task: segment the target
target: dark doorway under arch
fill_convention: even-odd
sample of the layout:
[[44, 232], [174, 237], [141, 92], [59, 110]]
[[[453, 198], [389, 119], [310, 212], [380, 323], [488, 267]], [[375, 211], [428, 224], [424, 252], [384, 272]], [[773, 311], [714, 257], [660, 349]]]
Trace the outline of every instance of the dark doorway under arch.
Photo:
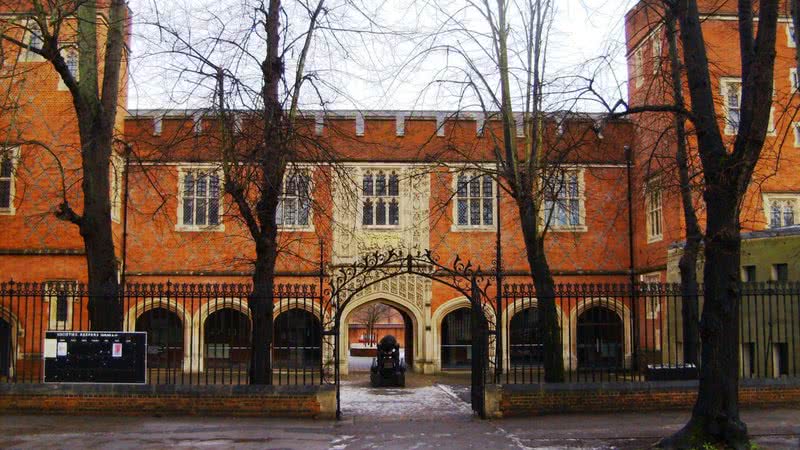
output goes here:
[[540, 366], [543, 362], [543, 346], [538, 324], [539, 318], [539, 311], [537, 307], [532, 306], [516, 312], [511, 319], [510, 324], [509, 358], [511, 366]]
[[184, 347], [184, 335], [183, 324], [179, 316], [174, 312], [162, 307], [158, 307], [146, 311], [136, 318], [135, 331], [147, 332], [147, 368], [159, 368], [178, 369], [183, 367]]
[[11, 366], [13, 350], [12, 345], [12, 326], [4, 319], [0, 317], [0, 377], [8, 377], [11, 373]]
[[441, 365], [442, 369], [464, 369], [471, 368], [472, 355], [471, 310], [468, 308], [459, 308], [449, 313], [443, 318], [441, 328]]
[[320, 366], [322, 357], [321, 348], [321, 334], [322, 328], [319, 319], [312, 313], [303, 309], [295, 308], [283, 312], [277, 316], [274, 325], [274, 336], [273, 359], [275, 368], [290, 369], [314, 369]]
[[204, 324], [204, 351], [207, 368], [219, 368], [247, 370], [250, 362], [251, 340], [251, 327], [250, 320], [243, 312], [230, 308], [222, 308], [209, 315]]
[[624, 333], [623, 322], [617, 313], [605, 307], [594, 306], [581, 313], [577, 320], [577, 350], [578, 368], [598, 368], [609, 369], [622, 368], [623, 354], [623, 339]]

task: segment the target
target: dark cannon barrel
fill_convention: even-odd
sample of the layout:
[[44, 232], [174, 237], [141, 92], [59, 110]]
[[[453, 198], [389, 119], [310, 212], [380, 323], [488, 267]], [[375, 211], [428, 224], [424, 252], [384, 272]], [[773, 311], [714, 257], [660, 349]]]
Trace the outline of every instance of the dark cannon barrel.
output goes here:
[[404, 363], [400, 358], [400, 346], [395, 337], [391, 335], [387, 335], [380, 340], [377, 346], [377, 355], [373, 362], [371, 369], [371, 385], [374, 387], [404, 387], [405, 383], [405, 372], [406, 368]]

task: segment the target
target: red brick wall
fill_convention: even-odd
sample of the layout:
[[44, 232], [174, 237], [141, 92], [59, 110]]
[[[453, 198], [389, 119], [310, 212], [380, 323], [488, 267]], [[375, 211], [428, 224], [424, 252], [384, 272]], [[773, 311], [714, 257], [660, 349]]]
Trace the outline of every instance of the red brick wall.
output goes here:
[[[503, 386], [499, 407], [503, 417], [523, 416], [566, 413], [629, 412], [674, 409], [690, 409], [694, 404], [697, 394], [697, 383], [683, 382], [674, 387], [664, 383], [644, 383], [616, 388], [603, 386], [595, 387], [585, 386], [571, 389], [565, 386], [557, 386], [549, 389], [536, 386], [510, 385]], [[741, 407], [796, 406], [800, 401], [800, 384], [769, 384], [765, 383], [760, 386], [739, 386], [739, 403]]]
[[331, 399], [335, 402], [335, 391], [330, 387], [309, 386], [296, 388], [250, 389], [246, 386], [236, 386], [236, 392], [229, 386], [193, 386], [189, 389], [179, 389], [175, 386], [158, 386], [153, 389], [142, 389], [138, 386], [107, 385], [88, 388], [69, 386], [58, 387], [43, 385], [34, 386], [6, 385], [0, 391], [0, 412], [61, 414], [112, 415], [203, 415], [317, 418], [333, 418], [334, 411], [330, 410]]
[[[635, 197], [636, 261], [639, 272], [664, 271], [669, 245], [684, 240], [684, 229], [682, 207], [677, 191], [677, 174], [674, 168], [674, 137], [670, 131], [673, 119], [671, 114], [657, 113], [631, 115], [635, 125], [637, 140], [634, 152], [636, 162]], [[790, 69], [796, 66], [795, 49], [787, 46], [788, 6], [782, 5], [776, 40], [774, 119], [776, 130], [775, 136], [768, 136], [743, 206], [741, 215], [743, 231], [760, 230], [767, 226], [762, 206], [761, 192], [800, 192], [800, 173], [796, 169], [800, 160], [800, 149], [796, 148], [790, 122], [798, 103], [796, 96], [791, 98]], [[663, 28], [659, 22], [659, 2], [643, 0], [626, 15], [626, 26], [629, 74], [633, 73], [633, 56], [637, 48], [642, 50], [644, 79], [640, 87], [630, 81], [628, 86], [629, 104], [633, 106], [670, 103], [671, 89], [666, 73], [668, 66], [666, 59], [668, 47]], [[717, 97], [717, 108], [720, 130], [724, 129], [723, 101], [721, 96], [720, 77], [741, 77], [737, 23], [735, 19], [737, 4], [732, 0], [703, 0], [699, 5], [701, 14], [710, 14], [703, 22], [703, 33], [711, 66], [710, 71], [712, 90]], [[647, 243], [644, 191], [646, 179], [659, 176], [668, 181], [663, 200], [663, 241]], [[658, 73], [654, 73], [653, 42], [656, 37], [661, 40], [663, 65]], [[690, 156], [696, 169], [700, 167], [697, 156], [695, 139], [690, 138]], [[701, 226], [705, 221], [702, 200], [697, 192], [696, 201]], [[728, 146], [732, 144], [734, 136], [724, 136]], [[684, 83], [684, 97], [688, 100], [688, 89]]]

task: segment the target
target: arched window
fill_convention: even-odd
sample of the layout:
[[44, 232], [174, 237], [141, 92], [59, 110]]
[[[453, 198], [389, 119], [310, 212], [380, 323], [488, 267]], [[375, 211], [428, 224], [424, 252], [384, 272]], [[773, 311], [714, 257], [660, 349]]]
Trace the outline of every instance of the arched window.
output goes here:
[[136, 331], [147, 332], [147, 368], [157, 368], [178, 369], [182, 368], [184, 352], [184, 339], [183, 324], [179, 316], [174, 312], [162, 307], [157, 307], [144, 312], [136, 320]]
[[291, 309], [282, 313], [276, 318], [274, 326], [274, 336], [273, 359], [276, 368], [299, 369], [312, 369], [320, 367], [321, 355], [321, 325], [319, 319], [310, 312], [303, 309]]
[[249, 367], [251, 347], [251, 327], [249, 318], [243, 313], [231, 308], [224, 308], [210, 314], [204, 323], [204, 332], [206, 367], [211, 368], [220, 368], [235, 369], [245, 371]]
[[441, 365], [443, 369], [450, 368], [465, 368], [471, 366], [471, 352], [472, 348], [471, 329], [471, 312], [469, 308], [460, 308], [446, 315], [442, 321], [441, 332]]
[[586, 368], [622, 368], [623, 356], [623, 341], [624, 333], [623, 322], [617, 313], [605, 307], [594, 306], [581, 313], [577, 320], [577, 352], [579, 369]]
[[8, 377], [11, 372], [12, 357], [13, 353], [12, 342], [12, 328], [8, 321], [0, 317], [0, 377]]
[[524, 309], [516, 313], [512, 318], [509, 325], [510, 329], [510, 361], [513, 366], [522, 366], [541, 365], [543, 361], [543, 346], [538, 322], [539, 318], [539, 312], [537, 307], [533, 306]]

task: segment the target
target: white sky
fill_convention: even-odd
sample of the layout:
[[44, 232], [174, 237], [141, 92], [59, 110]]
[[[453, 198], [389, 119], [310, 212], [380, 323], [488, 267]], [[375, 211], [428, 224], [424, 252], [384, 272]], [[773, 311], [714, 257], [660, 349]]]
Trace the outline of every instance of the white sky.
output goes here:
[[[411, 34], [409, 38], [388, 37], [379, 33], [354, 35], [340, 32], [319, 33], [307, 68], [321, 80], [317, 85], [329, 109], [477, 109], [475, 98], [454, 94], [454, 86], [434, 82], [443, 77], [443, 68], [449, 64], [448, 77], [455, 78], [451, 69], [461, 63], [439, 54], [427, 56], [423, 59], [410, 59], [421, 39]], [[161, 19], [167, 21], [191, 38], [200, 48], [203, 44], [202, 38], [225, 28], [225, 33], [248, 24], [246, 20], [236, 23], [247, 12], [241, 3], [253, 0], [174, 0], [167, 3], [156, 0], [131, 0], [130, 5], [134, 13], [133, 47], [128, 107], [134, 109], [204, 107], [209, 103], [209, 83], [180, 72], [190, 61], [179, 56], [162, 53], [167, 47], [155, 28], [144, 23], [153, 19], [156, 5]], [[627, 96], [624, 81], [627, 77], [624, 55], [624, 14], [636, 0], [556, 0], [556, 15], [548, 57], [548, 72], [552, 79], [558, 79], [559, 92], [585, 82], [573, 77], [597, 75], [599, 88], [611, 102]], [[334, 7], [330, 16], [357, 27], [370, 27], [365, 15], [390, 29], [411, 33], [418, 29], [423, 34], [439, 24], [442, 17], [429, 9], [459, 11], [467, 2], [463, 0], [354, 0], [360, 3], [362, 14], [356, 14], [344, 7]], [[301, 104], [308, 109], [320, 108], [319, 96], [306, 83]], [[286, 0], [287, 16], [300, 18], [289, 33], [304, 29], [303, 17], [295, 1]], [[565, 102], [563, 93], [549, 99], [548, 107], [552, 109], [573, 108], [571, 102]], [[576, 109], [595, 110], [599, 107], [590, 101], [580, 101]], [[221, 20], [217, 22], [208, 22], [208, 11], [213, 11]], [[286, 62], [291, 70], [295, 61], [290, 56]], [[231, 61], [220, 56], [214, 62]]]

